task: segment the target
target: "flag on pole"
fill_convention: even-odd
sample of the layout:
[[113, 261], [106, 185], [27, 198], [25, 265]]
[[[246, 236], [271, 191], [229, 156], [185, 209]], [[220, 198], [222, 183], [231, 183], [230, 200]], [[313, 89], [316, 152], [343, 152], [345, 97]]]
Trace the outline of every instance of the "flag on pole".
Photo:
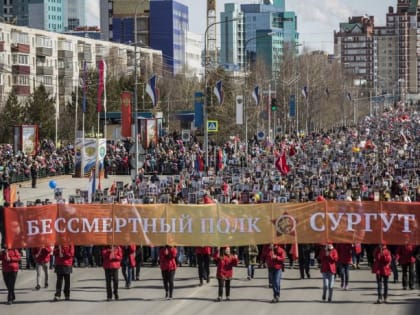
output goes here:
[[306, 86], [305, 85], [302, 89], [302, 95], [303, 95], [305, 99], [307, 99], [309, 95], [308, 87]]
[[153, 107], [156, 107], [158, 99], [156, 83], [157, 79], [157, 75], [153, 75], [149, 80], [146, 86], [146, 92], [149, 96], [151, 98]]
[[91, 203], [93, 202], [93, 197], [96, 190], [96, 186], [95, 188], [96, 183], [96, 179], [94, 167], [93, 169], [92, 167], [91, 172], [89, 177], [88, 190], [88, 202]]
[[[106, 65], [104, 60], [100, 60], [99, 63], [99, 68], [98, 87], [97, 107], [97, 112], [101, 112], [102, 110], [102, 95], [104, 91], [105, 80], [106, 74]], [[105, 108], [104, 111], [106, 111]]]
[[85, 113], [86, 113], [86, 107], [87, 89], [87, 66], [86, 61], [84, 61], [83, 66], [83, 90], [82, 107], [82, 112]]
[[213, 91], [218, 101], [218, 104], [221, 105], [223, 104], [224, 96], [223, 89], [222, 80], [218, 80], [220, 81], [217, 81], [214, 87], [214, 89]]
[[259, 104], [260, 98], [259, 90], [259, 86], [257, 86], [259, 85], [255, 86], [252, 92], [252, 96], [255, 102], [256, 106], [260, 105]]
[[283, 152], [283, 154], [278, 156], [278, 157], [275, 163], [276, 168], [280, 171], [281, 175], [285, 176], [290, 172], [290, 168], [287, 164], [285, 152]]

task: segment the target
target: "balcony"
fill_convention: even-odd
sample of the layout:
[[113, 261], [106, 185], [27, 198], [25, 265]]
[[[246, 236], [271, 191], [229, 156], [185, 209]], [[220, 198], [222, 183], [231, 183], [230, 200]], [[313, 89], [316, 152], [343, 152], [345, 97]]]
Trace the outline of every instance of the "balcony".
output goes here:
[[36, 50], [36, 55], [39, 56], [52, 56], [52, 48], [44, 47], [37, 47]]
[[39, 75], [53, 75], [53, 68], [52, 66], [38, 65], [37, 64], [36, 70], [36, 74]]
[[67, 67], [69, 68], [59, 68], [58, 70], [58, 74], [60, 78], [65, 77], [72, 77], [73, 75], [73, 68], [71, 67]]
[[13, 88], [16, 94], [20, 96], [29, 96], [30, 94], [30, 86], [18, 85], [13, 85]]
[[31, 53], [30, 52], [30, 46], [26, 44], [16, 43], [12, 43], [11, 45], [11, 49], [12, 53], [16, 53], [17, 52], [27, 54]]
[[58, 58], [61, 59], [72, 58], [73, 56], [73, 51], [67, 50], [58, 50]]
[[88, 52], [79, 52], [78, 55], [78, 60], [81, 60], [89, 62], [92, 61], [92, 55], [90, 51], [86, 51]]
[[30, 66], [22, 65], [12, 65], [12, 74], [17, 75], [29, 75], [30, 73]]

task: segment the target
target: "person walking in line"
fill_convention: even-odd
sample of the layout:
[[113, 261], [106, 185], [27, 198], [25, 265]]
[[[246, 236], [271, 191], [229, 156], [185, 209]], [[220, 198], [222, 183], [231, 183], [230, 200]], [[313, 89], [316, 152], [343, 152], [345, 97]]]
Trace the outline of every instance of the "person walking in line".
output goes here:
[[338, 254], [338, 265], [341, 282], [341, 288], [345, 290], [349, 289], [348, 288], [349, 282], [349, 277], [350, 267], [352, 263], [352, 248], [353, 250], [352, 244], [346, 244], [342, 243], [336, 245], [336, 249]]
[[15, 301], [15, 285], [19, 268], [19, 264], [21, 257], [20, 251], [17, 249], [9, 249], [5, 248], [0, 253], [0, 259], [2, 262], [2, 271], [3, 277], [8, 293], [7, 300], [7, 304], [10, 305]]
[[136, 264], [135, 267], [135, 279], [133, 276], [133, 279], [138, 280], [136, 281], [140, 280], [140, 272], [143, 260], [143, 247], [139, 245], [136, 246], [135, 259]]
[[195, 250], [196, 258], [198, 269], [199, 281], [200, 281], [199, 285], [202, 286], [205, 280], [208, 284], [210, 281], [210, 258], [212, 250], [212, 248], [208, 246], [204, 247], [196, 247]]
[[[332, 301], [334, 282], [336, 271], [336, 264], [338, 260], [338, 254], [332, 243], [328, 243], [325, 247], [321, 249], [320, 254], [321, 271], [323, 280], [323, 287], [322, 300], [325, 301], [328, 297], [328, 302]], [[328, 296], [326, 295], [328, 291]]]
[[122, 272], [125, 282], [125, 288], [130, 290], [131, 286], [132, 279], [133, 273], [133, 269], [136, 265], [135, 260], [135, 256], [136, 246], [134, 245], [127, 245], [122, 247], [122, 255], [123, 253], [121, 264], [122, 268]]
[[75, 250], [73, 245], [68, 244], [64, 245], [59, 245], [55, 246], [53, 250], [53, 254], [55, 258], [55, 270], [57, 277], [56, 286], [56, 290], [54, 298], [54, 301], [58, 301], [61, 297], [61, 293], [64, 280], [64, 287], [63, 292], [66, 300], [70, 300], [70, 276], [72, 272], [72, 268], [73, 264]]
[[254, 278], [255, 268], [256, 264], [257, 266], [257, 258], [259, 253], [258, 249], [259, 248], [255, 245], [244, 246], [244, 257], [245, 265], [247, 269], [247, 279], [250, 280]]
[[51, 257], [52, 248], [48, 245], [43, 246], [35, 248], [32, 249], [32, 255], [34, 258], [36, 266], [35, 265], [36, 271], [36, 285], [35, 289], [40, 291], [41, 285], [40, 287], [41, 272], [45, 273], [44, 274], [44, 288], [48, 288], [49, 274], [49, 265]]
[[273, 298], [271, 302], [273, 303], [277, 303], [279, 302], [281, 283], [282, 274], [284, 266], [284, 262], [287, 256], [285, 251], [280, 244], [271, 244], [268, 249], [265, 259], [269, 272], [269, 278], [271, 279], [272, 283]]
[[300, 279], [304, 279], [305, 277], [305, 273], [307, 278], [310, 278], [310, 254], [312, 250], [312, 248], [311, 244], [298, 244], [298, 260], [300, 275]]
[[121, 262], [123, 254], [122, 255], [122, 250], [120, 246], [106, 246], [102, 249], [103, 267], [105, 272], [105, 276], [107, 295], [107, 301], [112, 301], [112, 295], [114, 294], [115, 301], [119, 299], [118, 290], [118, 273], [121, 266]]
[[414, 267], [416, 259], [414, 251], [415, 249], [415, 245], [410, 244], [407, 239], [406, 244], [405, 244], [398, 247], [396, 252], [396, 256], [397, 260], [401, 266], [402, 274], [402, 282], [403, 290], [406, 290], [408, 287], [410, 290], [414, 289]]
[[230, 297], [231, 280], [233, 276], [233, 267], [238, 265], [238, 258], [236, 254], [231, 254], [230, 247], [225, 247], [221, 249], [218, 249], [214, 252], [213, 257], [214, 261], [216, 262], [217, 268], [216, 276], [218, 280], [218, 297], [216, 301], [218, 302], [222, 301], [223, 293], [223, 289], [225, 286], [225, 292], [226, 300], [229, 301]]
[[386, 245], [383, 241], [374, 251], [373, 256], [374, 254], [374, 262], [373, 266], [372, 271], [376, 275], [377, 289], [377, 299], [376, 304], [381, 304], [382, 302], [387, 303], [388, 291], [388, 280], [391, 273], [391, 264], [392, 258], [391, 254]]
[[165, 298], [169, 300], [173, 298], [174, 281], [175, 273], [177, 266], [176, 258], [177, 256], [177, 251], [176, 247], [167, 245], [164, 247], [160, 248], [159, 253], [159, 259], [161, 271], [165, 292]]

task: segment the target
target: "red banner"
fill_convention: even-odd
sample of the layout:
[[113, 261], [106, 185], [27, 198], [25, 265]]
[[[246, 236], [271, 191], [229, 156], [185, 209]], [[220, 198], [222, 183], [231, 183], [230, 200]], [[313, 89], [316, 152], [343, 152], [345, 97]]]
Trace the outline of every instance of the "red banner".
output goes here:
[[126, 91], [121, 93], [121, 136], [124, 137], [131, 137], [131, 102], [132, 96], [131, 92]]
[[131, 244], [151, 245], [208, 246], [239, 246], [253, 244], [284, 243], [360, 243], [377, 244], [383, 241], [394, 245], [409, 243], [416, 245], [420, 244], [419, 221], [420, 203], [388, 202], [350, 202], [327, 201], [323, 202], [293, 203], [269, 203], [240, 205], [226, 204], [183, 205], [175, 204], [145, 204], [132, 205], [110, 204], [55, 204], [51, 205], [5, 209], [6, 245], [11, 248], [37, 247], [41, 245], [71, 242], [76, 245]]

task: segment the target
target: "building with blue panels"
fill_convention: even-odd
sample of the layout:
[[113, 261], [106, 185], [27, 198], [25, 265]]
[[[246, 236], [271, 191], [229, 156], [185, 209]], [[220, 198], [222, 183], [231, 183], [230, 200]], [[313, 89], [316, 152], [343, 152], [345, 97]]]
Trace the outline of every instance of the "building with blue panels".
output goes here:
[[[221, 20], [227, 20], [221, 24], [221, 64], [238, 63], [242, 70], [247, 68], [248, 63], [256, 61], [257, 58], [263, 61], [271, 72], [275, 72], [280, 70], [281, 58], [283, 54], [283, 49], [287, 44], [296, 48], [299, 37], [297, 30], [297, 18], [294, 12], [285, 11], [285, 0], [277, 0], [271, 1], [267, 0], [260, 4], [246, 4], [236, 5], [231, 3], [225, 4], [225, 11], [221, 13]], [[228, 22], [233, 18], [238, 20]]]
[[186, 62], [185, 58], [186, 54], [185, 48], [186, 46], [186, 37], [188, 29], [188, 7], [178, 2], [171, 0], [150, 0], [150, 46], [154, 49], [163, 51], [162, 52], [164, 63], [168, 71], [174, 75], [181, 72]]

